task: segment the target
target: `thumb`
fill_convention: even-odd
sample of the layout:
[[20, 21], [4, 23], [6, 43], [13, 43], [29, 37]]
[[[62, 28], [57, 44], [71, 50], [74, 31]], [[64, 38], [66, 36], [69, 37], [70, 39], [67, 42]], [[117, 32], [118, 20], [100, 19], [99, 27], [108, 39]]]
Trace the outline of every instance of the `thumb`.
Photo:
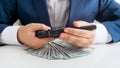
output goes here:
[[90, 25], [91, 24], [85, 21], [74, 21], [73, 24], [74, 27], [78, 27]]
[[41, 30], [47, 30], [51, 28], [43, 24], [31, 23], [32, 24], [28, 24], [27, 27], [29, 29], [32, 31]]

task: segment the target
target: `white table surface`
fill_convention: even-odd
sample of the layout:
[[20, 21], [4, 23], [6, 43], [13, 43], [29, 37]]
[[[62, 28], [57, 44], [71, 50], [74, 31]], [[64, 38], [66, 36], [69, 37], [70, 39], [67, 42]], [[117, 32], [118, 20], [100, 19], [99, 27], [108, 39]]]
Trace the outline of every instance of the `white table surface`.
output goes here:
[[0, 47], [0, 68], [120, 68], [120, 41], [119, 43], [109, 44], [100, 44], [94, 45], [91, 47], [95, 48], [93, 52], [86, 56], [73, 59], [67, 60], [50, 60], [44, 59], [28, 54], [27, 53], [24, 49], [26, 48], [22, 46], [8, 45]]

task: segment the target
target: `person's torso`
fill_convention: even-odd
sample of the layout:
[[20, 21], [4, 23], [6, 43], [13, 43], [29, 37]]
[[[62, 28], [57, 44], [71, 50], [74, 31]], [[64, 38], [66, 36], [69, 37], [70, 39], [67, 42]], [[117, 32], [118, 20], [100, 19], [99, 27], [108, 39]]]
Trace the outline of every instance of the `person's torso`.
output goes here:
[[[18, 0], [17, 3], [17, 9], [19, 18], [21, 21], [23, 25], [25, 25], [29, 23], [43, 23], [49, 26], [51, 26], [51, 25], [50, 21], [51, 22], [48, 9], [47, 2], [44, 0]], [[65, 23], [66, 21], [67, 20], [67, 22], [66, 26], [70, 27], [72, 26], [72, 22], [74, 21], [83, 20], [89, 22], [93, 22], [98, 12], [99, 8], [99, 3], [98, 5], [99, 1], [97, 0], [70, 0], [69, 6], [69, 10], [68, 7], [67, 5], [67, 8], [69, 11], [68, 17], [66, 16], [66, 18], [66, 19], [62, 18], [60, 20], [64, 19]], [[65, 13], [61, 14], [62, 15], [64, 15], [64, 16], [62, 16], [60, 17], [65, 17], [65, 16], [64, 14]], [[54, 21], [57, 23], [57, 20], [59, 20], [59, 17], [58, 19]], [[59, 13], [60, 16], [60, 14], [62, 12], [56, 12]]]

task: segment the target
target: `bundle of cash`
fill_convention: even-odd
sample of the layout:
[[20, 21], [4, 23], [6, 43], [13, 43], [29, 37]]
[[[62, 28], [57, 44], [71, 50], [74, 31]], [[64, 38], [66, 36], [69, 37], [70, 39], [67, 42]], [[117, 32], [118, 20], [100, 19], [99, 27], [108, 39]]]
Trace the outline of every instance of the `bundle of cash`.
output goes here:
[[77, 47], [71, 44], [65, 42], [59, 39], [55, 39], [55, 40], [50, 42], [43, 47], [38, 49], [27, 48], [26, 50], [28, 53], [33, 55], [36, 56], [47, 59], [51, 60], [62, 59], [66, 60], [69, 59], [80, 57], [88, 55], [90, 52], [91, 54], [91, 50], [92, 52], [94, 48], [90, 47], [85, 49]]

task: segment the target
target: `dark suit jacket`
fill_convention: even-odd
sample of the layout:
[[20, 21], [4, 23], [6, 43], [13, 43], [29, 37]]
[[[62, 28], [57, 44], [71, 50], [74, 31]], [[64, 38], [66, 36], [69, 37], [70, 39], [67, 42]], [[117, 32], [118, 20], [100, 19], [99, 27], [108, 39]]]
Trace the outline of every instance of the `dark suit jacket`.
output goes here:
[[[107, 29], [111, 35], [113, 40], [113, 42], [119, 41], [120, 39], [120, 5], [113, 0], [70, 0], [70, 12], [68, 21], [66, 27], [72, 27], [72, 25], [73, 21], [80, 20], [86, 21], [90, 23], [94, 21], [95, 19], [104, 24]], [[43, 23], [49, 26], [50, 26], [50, 21], [47, 8], [46, 1], [47, 0], [0, 0], [0, 33], [6, 27], [11, 25], [18, 19], [20, 19], [22, 23], [22, 25], [24, 25], [35, 22], [36, 23]]]

